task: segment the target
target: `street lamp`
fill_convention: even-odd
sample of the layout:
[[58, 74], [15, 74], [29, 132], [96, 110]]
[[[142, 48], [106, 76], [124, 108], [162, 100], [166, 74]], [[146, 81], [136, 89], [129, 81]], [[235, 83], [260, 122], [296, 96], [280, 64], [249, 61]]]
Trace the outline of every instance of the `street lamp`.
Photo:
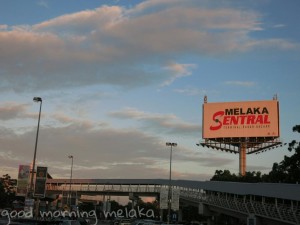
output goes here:
[[72, 160], [71, 163], [71, 171], [70, 175], [69, 190], [69, 203], [68, 201], [70, 208], [71, 206], [71, 187], [72, 177], [73, 163], [73, 155], [69, 155], [68, 158], [70, 158]]
[[172, 162], [172, 148], [177, 146], [177, 143], [174, 143], [168, 142], [167, 141], [166, 146], [170, 146], [171, 147], [170, 150], [170, 163], [169, 178], [169, 183], [168, 198], [168, 217], [167, 221], [168, 225], [170, 223], [170, 219], [171, 205], [171, 192], [172, 194], [171, 189], [171, 170], [172, 166], [171, 168]]
[[38, 139], [39, 130], [40, 120], [42, 104], [42, 98], [38, 97], [34, 97], [33, 100], [35, 102], [40, 102], [40, 107], [39, 112], [38, 123], [36, 137], [35, 148], [34, 152], [33, 163], [31, 173], [30, 192], [30, 197], [33, 197], [33, 182], [35, 166], [36, 158], [37, 147]]

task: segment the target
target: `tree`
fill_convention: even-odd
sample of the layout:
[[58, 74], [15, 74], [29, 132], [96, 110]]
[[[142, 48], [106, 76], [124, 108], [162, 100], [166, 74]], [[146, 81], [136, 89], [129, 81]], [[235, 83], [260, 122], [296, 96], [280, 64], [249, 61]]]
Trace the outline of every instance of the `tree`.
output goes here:
[[[294, 183], [299, 183], [300, 181], [300, 143], [295, 140], [294, 140], [289, 143], [288, 148], [289, 151], [292, 152], [294, 151], [294, 154], [290, 156], [284, 156], [284, 159], [278, 164], [279, 163], [274, 163], [272, 169], [272, 171], [270, 171], [269, 175], [265, 177], [267, 183], [268, 182], [273, 182]], [[300, 125], [295, 125], [293, 128], [293, 132], [297, 132], [300, 133]]]
[[239, 176], [238, 179], [239, 182], [243, 182], [254, 183], [261, 182], [262, 180], [261, 172], [259, 171], [256, 172], [256, 171], [251, 172], [247, 171], [244, 176]]
[[0, 178], [0, 207], [11, 207], [12, 205], [12, 203], [15, 198], [15, 192], [16, 180], [12, 179], [11, 178], [7, 173]]
[[237, 181], [237, 176], [234, 174], [230, 174], [232, 173], [228, 170], [223, 170], [225, 171], [220, 170], [217, 170], [216, 169], [215, 174], [211, 179], [211, 181]]
[[[235, 174], [231, 174], [229, 170], [216, 170], [214, 175], [210, 180], [221, 181], [244, 182], [270, 182], [275, 183], [279, 182], [286, 183], [300, 183], [300, 142], [294, 140], [289, 143], [288, 147], [288, 151], [295, 153], [290, 156], [284, 156], [284, 159], [280, 163], [274, 162], [272, 169], [268, 174], [261, 174], [261, 172], [246, 172], [245, 176], [236, 176]], [[300, 125], [295, 125], [292, 130], [296, 132], [300, 133]]]
[[0, 182], [0, 208], [4, 208], [7, 207], [6, 202], [7, 196], [5, 192], [4, 186], [2, 182]]
[[270, 182], [272, 183], [281, 182], [285, 179], [285, 175], [286, 176], [278, 163], [274, 163], [272, 169], [269, 173], [270, 174], [264, 174], [262, 178], [262, 181], [265, 182]]
[[256, 172], [255, 171], [251, 172], [246, 172], [244, 176], [233, 174], [228, 170], [223, 170], [225, 171], [220, 170], [216, 170], [215, 174], [211, 179], [211, 181], [222, 181], [241, 182], [247, 182], [252, 183], [261, 182], [262, 180], [261, 172], [260, 171]]

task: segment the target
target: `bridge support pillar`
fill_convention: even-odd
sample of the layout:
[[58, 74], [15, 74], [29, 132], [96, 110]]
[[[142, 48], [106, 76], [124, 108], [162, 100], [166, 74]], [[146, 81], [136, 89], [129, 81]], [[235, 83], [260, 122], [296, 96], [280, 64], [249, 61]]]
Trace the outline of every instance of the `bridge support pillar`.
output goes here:
[[164, 212], [163, 214], [164, 210], [162, 209], [160, 209], [160, 221], [163, 221]]
[[178, 220], [176, 221], [182, 221], [182, 210], [180, 208], [178, 211]]
[[215, 225], [214, 217], [209, 217], [207, 220], [207, 225]]
[[240, 147], [239, 148], [239, 172], [241, 176], [244, 176], [246, 171], [246, 150], [247, 146], [246, 143], [241, 143]]
[[[259, 217], [256, 216], [252, 214], [250, 214], [249, 216], [248, 214], [247, 221], [247, 225], [260, 225], [262, 224]], [[274, 224], [276, 224], [275, 222]]]

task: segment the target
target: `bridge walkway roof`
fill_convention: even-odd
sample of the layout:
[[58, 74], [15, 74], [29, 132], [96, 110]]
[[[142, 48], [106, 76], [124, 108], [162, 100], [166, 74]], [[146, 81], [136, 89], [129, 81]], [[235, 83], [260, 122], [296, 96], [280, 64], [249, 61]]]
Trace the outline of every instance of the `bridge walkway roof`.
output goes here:
[[[172, 180], [171, 182], [172, 186], [194, 189], [201, 189], [207, 191], [223, 192], [224, 193], [240, 195], [246, 195], [261, 196], [265, 197], [285, 199], [290, 200], [300, 201], [300, 184], [267, 183], [248, 183], [232, 182], [210, 181], [177, 180]], [[89, 185], [160, 185], [165, 186], [169, 185], [169, 179], [72, 179], [72, 184]], [[70, 180], [68, 179], [48, 179], [46, 184], [69, 184]]]

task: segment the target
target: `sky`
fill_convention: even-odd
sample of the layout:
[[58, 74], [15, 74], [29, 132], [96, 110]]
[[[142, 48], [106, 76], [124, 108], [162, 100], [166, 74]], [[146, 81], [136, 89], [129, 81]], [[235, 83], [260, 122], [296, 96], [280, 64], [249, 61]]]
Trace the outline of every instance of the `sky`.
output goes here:
[[[74, 156], [73, 178], [136, 178], [169, 179], [170, 149], [165, 142], [174, 142], [178, 145], [172, 149], [172, 179], [209, 180], [217, 170], [228, 170], [238, 175], [239, 155], [196, 146], [202, 139], [202, 106], [205, 95], [209, 102], [224, 102], [270, 100], [276, 95], [280, 105], [280, 138], [284, 143], [300, 137], [291, 131], [294, 125], [299, 124], [300, 68], [300, 2], [296, 0], [247, 0], [243, 1], [217, 0], [60, 0], [11, 0], [0, 2], [0, 173], [17, 178], [18, 165], [29, 165], [33, 159], [40, 103], [34, 102], [32, 97], [39, 97], [43, 100], [37, 149], [36, 166], [46, 166], [53, 178], [70, 178], [71, 161], [68, 155]], [[286, 146], [271, 151], [247, 156], [247, 171], [260, 171], [265, 174], [271, 170], [273, 163], [282, 161], [285, 155], [291, 155]]]

